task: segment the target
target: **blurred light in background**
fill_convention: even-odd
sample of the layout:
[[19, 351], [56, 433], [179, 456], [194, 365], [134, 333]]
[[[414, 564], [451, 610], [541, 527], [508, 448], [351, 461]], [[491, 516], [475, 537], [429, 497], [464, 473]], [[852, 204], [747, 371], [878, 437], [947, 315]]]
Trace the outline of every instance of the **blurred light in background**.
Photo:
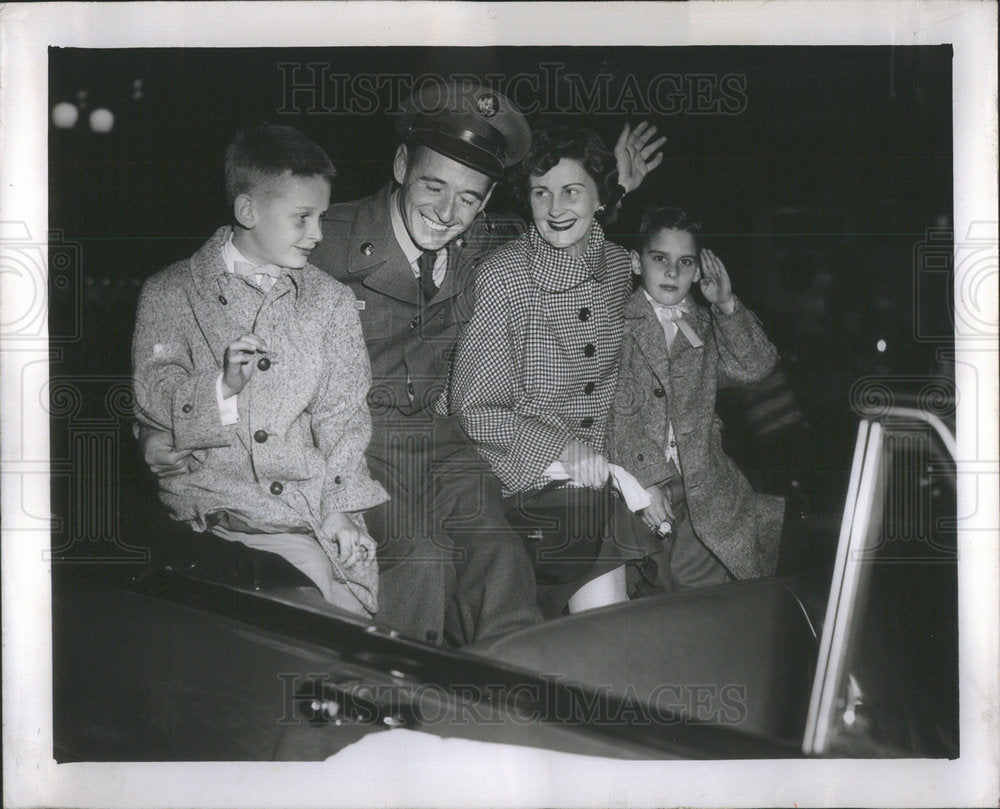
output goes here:
[[887, 342], [883, 339], [879, 339], [876, 344], [876, 350], [880, 353], [884, 353], [887, 348]]
[[76, 106], [68, 102], [60, 102], [53, 107], [52, 112], [52, 121], [56, 128], [63, 129], [71, 129], [76, 123], [79, 116], [79, 112]]
[[104, 108], [98, 108], [91, 113], [89, 121], [91, 129], [95, 132], [103, 134], [110, 132], [114, 125], [114, 115], [108, 110]]

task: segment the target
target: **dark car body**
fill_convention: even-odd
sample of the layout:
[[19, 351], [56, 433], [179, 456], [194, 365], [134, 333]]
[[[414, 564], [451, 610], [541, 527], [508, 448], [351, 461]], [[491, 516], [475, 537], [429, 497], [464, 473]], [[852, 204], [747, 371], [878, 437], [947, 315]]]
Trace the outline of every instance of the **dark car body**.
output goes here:
[[[56, 564], [53, 575], [54, 742], [57, 761], [324, 759], [367, 735], [405, 728], [448, 738], [464, 738], [615, 758], [783, 758], [807, 755], [955, 757], [958, 753], [958, 709], [954, 459], [945, 433], [931, 427], [924, 408], [889, 408], [863, 415], [852, 477], [866, 482], [873, 507], [860, 512], [850, 492], [838, 543], [835, 519], [799, 517], [787, 527], [781, 578], [752, 580], [635, 601], [561, 618], [468, 648], [452, 650], [410, 639], [342, 612], [311, 609], [281, 597], [281, 573], [233, 556], [176, 563]], [[853, 560], [850, 598], [843, 598], [848, 577], [842, 558]]]

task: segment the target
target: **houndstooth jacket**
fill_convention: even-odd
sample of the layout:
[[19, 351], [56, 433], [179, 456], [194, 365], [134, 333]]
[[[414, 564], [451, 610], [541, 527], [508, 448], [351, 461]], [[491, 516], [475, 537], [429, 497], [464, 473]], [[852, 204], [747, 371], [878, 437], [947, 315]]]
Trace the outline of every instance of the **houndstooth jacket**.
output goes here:
[[480, 269], [473, 316], [460, 342], [447, 395], [447, 410], [458, 415], [463, 426], [503, 484], [505, 496], [539, 488], [547, 481], [542, 473], [574, 437], [603, 453], [606, 423], [614, 393], [621, 342], [624, 305], [630, 291], [630, 264], [625, 249], [606, 241], [601, 227], [594, 223], [585, 253], [576, 259], [547, 243], [532, 225], [528, 233], [497, 251]]

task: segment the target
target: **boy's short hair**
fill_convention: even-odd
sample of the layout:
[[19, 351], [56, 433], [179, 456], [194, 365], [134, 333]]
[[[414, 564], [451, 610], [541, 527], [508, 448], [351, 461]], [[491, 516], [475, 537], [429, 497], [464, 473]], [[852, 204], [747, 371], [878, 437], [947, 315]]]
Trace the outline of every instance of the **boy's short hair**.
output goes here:
[[615, 157], [595, 131], [582, 127], [574, 127], [563, 124], [546, 124], [533, 131], [531, 147], [527, 156], [517, 167], [514, 178], [519, 202], [530, 212], [530, 177], [544, 175], [564, 158], [577, 161], [594, 181], [597, 188], [599, 202], [610, 209], [594, 217], [599, 220], [609, 218], [618, 198], [618, 178]]
[[324, 176], [331, 184], [336, 176], [336, 170], [325, 151], [294, 127], [270, 124], [260, 124], [253, 127], [240, 131], [225, 151], [225, 182], [227, 202], [231, 206], [238, 196], [273, 183], [287, 172], [300, 177]]
[[690, 233], [694, 239], [696, 250], [700, 253], [703, 246], [702, 225], [697, 219], [683, 209], [667, 206], [658, 206], [646, 210], [643, 214], [638, 232], [635, 241], [635, 251], [641, 253], [655, 234], [662, 230], [675, 230]]

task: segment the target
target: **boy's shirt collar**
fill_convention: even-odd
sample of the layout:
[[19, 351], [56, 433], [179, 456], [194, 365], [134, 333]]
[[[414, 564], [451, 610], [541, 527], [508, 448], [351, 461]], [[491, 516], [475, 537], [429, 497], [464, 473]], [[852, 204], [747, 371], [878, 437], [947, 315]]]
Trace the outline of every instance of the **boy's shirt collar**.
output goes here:
[[[239, 250], [235, 245], [233, 239], [234, 231], [230, 230], [228, 237], [224, 241], [221, 252], [226, 274], [235, 274], [236, 262], [244, 262], [248, 264], [256, 266], [253, 262], [249, 261]], [[288, 277], [297, 295], [299, 287], [298, 279], [296, 275], [296, 271], [291, 268], [282, 268], [284, 271], [281, 277]], [[272, 286], [276, 286], [280, 282], [281, 278], [277, 278]]]

